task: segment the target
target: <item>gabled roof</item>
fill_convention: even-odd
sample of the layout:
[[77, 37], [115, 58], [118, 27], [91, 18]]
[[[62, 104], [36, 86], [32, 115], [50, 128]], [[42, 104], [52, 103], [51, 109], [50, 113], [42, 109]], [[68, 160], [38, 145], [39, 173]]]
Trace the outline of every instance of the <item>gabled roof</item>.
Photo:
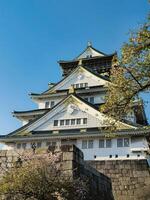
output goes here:
[[[71, 94], [69, 95], [64, 99], [53, 107], [52, 109], [47, 111], [43, 114], [38, 117], [34, 120], [33, 120], [27, 124], [16, 130], [5, 136], [6, 137], [14, 137], [19, 134], [20, 134], [25, 131], [29, 128], [31, 128], [31, 126], [36, 124], [38, 122], [43, 119], [43, 121], [45, 117], [56, 109], [61, 105], [68, 101], [70, 102], [70, 98], [71, 98], [76, 101], [80, 101], [78, 102], [83, 103], [88, 106], [90, 106], [87, 108], [90, 108], [91, 110], [91, 108], [95, 110], [97, 114], [96, 113], [97, 117], [99, 115], [106, 117], [108, 117], [104, 114], [100, 113], [96, 107], [91, 104], [87, 102], [81, 98], [74, 94]], [[128, 129], [136, 129], [136, 127], [122, 122], [116, 122], [122, 125]]]
[[108, 55], [94, 48], [90, 42], [88, 42], [88, 44], [86, 48], [85, 47], [84, 51], [79, 54], [75, 59], [76, 60], [78, 60], [84, 58], [97, 57], [97, 56], [102, 57], [102, 56], [106, 56]]
[[100, 51], [93, 47], [91, 43], [89, 41], [88, 44], [86, 48], [75, 58], [71, 60], [65, 61], [67, 60], [62, 60], [58, 61], [59, 64], [66, 63], [74, 63], [76, 62], [77, 64], [80, 59], [84, 60], [88, 60], [98, 58], [105, 58], [113, 56], [117, 53], [115, 52], [111, 54], [105, 54], [104, 52]]
[[85, 70], [89, 72], [95, 76], [107, 82], [109, 82], [111, 81], [107, 78], [95, 72], [94, 72], [88, 68], [80, 65], [81, 66], [79, 66], [72, 71], [69, 75], [65, 77], [60, 81], [52, 87], [40, 94], [45, 94], [54, 90], [56, 86], [57, 86], [61, 83], [67, 79], [73, 74], [80, 68]]

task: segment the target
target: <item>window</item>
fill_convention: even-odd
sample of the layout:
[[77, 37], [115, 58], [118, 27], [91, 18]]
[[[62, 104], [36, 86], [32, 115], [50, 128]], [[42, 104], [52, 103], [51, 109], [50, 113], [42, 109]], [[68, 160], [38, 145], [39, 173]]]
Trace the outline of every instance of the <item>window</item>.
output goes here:
[[87, 118], [83, 118], [83, 124], [87, 124]]
[[54, 120], [54, 126], [58, 126], [58, 120]]
[[68, 119], [66, 120], [65, 121], [65, 125], [70, 125], [70, 120]]
[[85, 87], [88, 87], [88, 83], [85, 83]]
[[79, 88], [80, 87], [79, 84], [75, 84], [75, 88]]
[[104, 148], [104, 140], [99, 140], [99, 148]]
[[75, 125], [75, 119], [71, 119], [71, 125]]
[[77, 84], [73, 84], [71, 85], [75, 88], [83, 88], [88, 87], [88, 83], [78, 83]]
[[106, 148], [111, 148], [111, 139], [106, 139]]
[[90, 103], [94, 104], [94, 97], [90, 97], [89, 100]]
[[93, 104], [94, 104], [94, 97], [85, 97], [84, 100], [89, 102]]
[[37, 142], [37, 148], [41, 148], [41, 142]]
[[81, 119], [77, 119], [77, 124], [81, 124]]
[[93, 140], [89, 140], [88, 143], [88, 148], [93, 148]]
[[93, 140], [83, 140], [82, 143], [82, 149], [86, 149], [89, 148], [89, 149], [93, 148]]
[[47, 102], [49, 101], [45, 102], [45, 108], [49, 108], [49, 102]]
[[83, 140], [82, 143], [82, 149], [87, 149], [87, 140]]
[[129, 147], [129, 138], [120, 138], [118, 139], [117, 140], [117, 147]]
[[48, 141], [50, 142], [46, 142], [46, 146], [56, 146], [56, 142], [52, 141], [54, 142]]
[[54, 100], [53, 102], [52, 100], [50, 105], [51, 109], [55, 104]]
[[80, 85], [80, 88], [83, 88], [84, 86], [84, 84], [82, 82]]
[[124, 138], [124, 147], [129, 147], [129, 138]]
[[60, 120], [60, 126], [64, 126], [64, 120]]
[[26, 143], [22, 143], [22, 148], [25, 149], [26, 149]]
[[21, 148], [21, 144], [19, 142], [17, 145], [17, 149], [20, 149]]
[[117, 147], [123, 147], [123, 139], [121, 138], [122, 139], [117, 139]]
[[53, 126], [64, 126], [77, 125], [75, 124], [79, 125], [82, 125], [87, 124], [87, 118], [78, 118], [76, 119], [68, 119], [54, 120]]

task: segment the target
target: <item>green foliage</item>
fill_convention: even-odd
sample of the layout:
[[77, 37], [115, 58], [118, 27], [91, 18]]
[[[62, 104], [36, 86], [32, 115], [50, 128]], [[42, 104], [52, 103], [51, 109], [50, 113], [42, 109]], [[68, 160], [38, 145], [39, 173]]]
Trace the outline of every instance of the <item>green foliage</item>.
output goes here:
[[15, 167], [8, 171], [3, 178], [0, 183], [0, 199], [8, 200], [72, 200], [78, 200], [87, 199], [88, 190], [87, 189], [87, 181], [78, 178], [73, 181], [72, 177], [67, 176], [61, 172], [61, 162], [58, 162], [59, 160], [58, 156], [51, 156], [50, 157], [48, 153], [46, 156], [35, 157], [29, 158], [25, 161], [21, 167]]
[[[109, 85], [108, 92], [106, 99], [106, 104], [100, 110], [118, 119], [122, 118], [131, 108], [137, 99], [137, 95], [141, 92], [149, 91], [150, 87], [150, 16], [149, 16], [146, 23], [141, 26], [138, 30], [131, 33], [130, 37], [128, 42], [124, 44], [121, 50], [121, 57], [114, 57], [113, 62], [113, 66], [111, 72], [111, 76], [110, 76], [112, 84]], [[138, 103], [141, 104], [141, 101], [137, 101]]]

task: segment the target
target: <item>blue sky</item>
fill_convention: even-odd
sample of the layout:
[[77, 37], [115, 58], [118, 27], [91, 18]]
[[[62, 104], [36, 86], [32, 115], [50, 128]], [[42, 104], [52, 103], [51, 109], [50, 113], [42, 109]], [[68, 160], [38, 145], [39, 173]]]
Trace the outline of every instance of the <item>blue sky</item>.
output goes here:
[[[148, 0], [69, 0], [0, 0], [0, 134], [5, 134], [17, 128], [21, 125], [16, 119], [11, 116], [11, 111], [16, 110], [22, 110], [35, 109], [36, 105], [31, 101], [28, 95], [31, 92], [41, 92], [46, 89], [48, 82], [57, 82], [61, 77], [61, 73], [57, 61], [61, 59], [71, 59], [78, 55], [86, 46], [88, 41], [92, 41], [94, 47], [106, 53], [111, 53], [115, 51], [119, 51], [123, 42], [127, 41], [129, 30], [134, 29], [145, 20], [149, 9]], [[150, 98], [150, 95], [147, 93], [146, 98], [147, 102]], [[150, 120], [150, 116], [147, 105], [146, 110]]]

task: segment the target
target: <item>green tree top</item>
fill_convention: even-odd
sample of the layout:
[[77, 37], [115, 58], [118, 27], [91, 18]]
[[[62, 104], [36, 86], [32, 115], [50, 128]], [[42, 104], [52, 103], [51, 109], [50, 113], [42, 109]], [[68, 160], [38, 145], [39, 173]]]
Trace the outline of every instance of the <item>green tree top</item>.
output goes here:
[[131, 108], [137, 97], [140, 92], [149, 91], [150, 87], [150, 15], [149, 15], [146, 22], [136, 31], [132, 32], [128, 42], [124, 44], [121, 50], [121, 57], [113, 57], [113, 64], [110, 77], [112, 84], [109, 85], [108, 92], [106, 98], [106, 104], [101, 107], [101, 112], [102, 111], [118, 119], [122, 118]]

